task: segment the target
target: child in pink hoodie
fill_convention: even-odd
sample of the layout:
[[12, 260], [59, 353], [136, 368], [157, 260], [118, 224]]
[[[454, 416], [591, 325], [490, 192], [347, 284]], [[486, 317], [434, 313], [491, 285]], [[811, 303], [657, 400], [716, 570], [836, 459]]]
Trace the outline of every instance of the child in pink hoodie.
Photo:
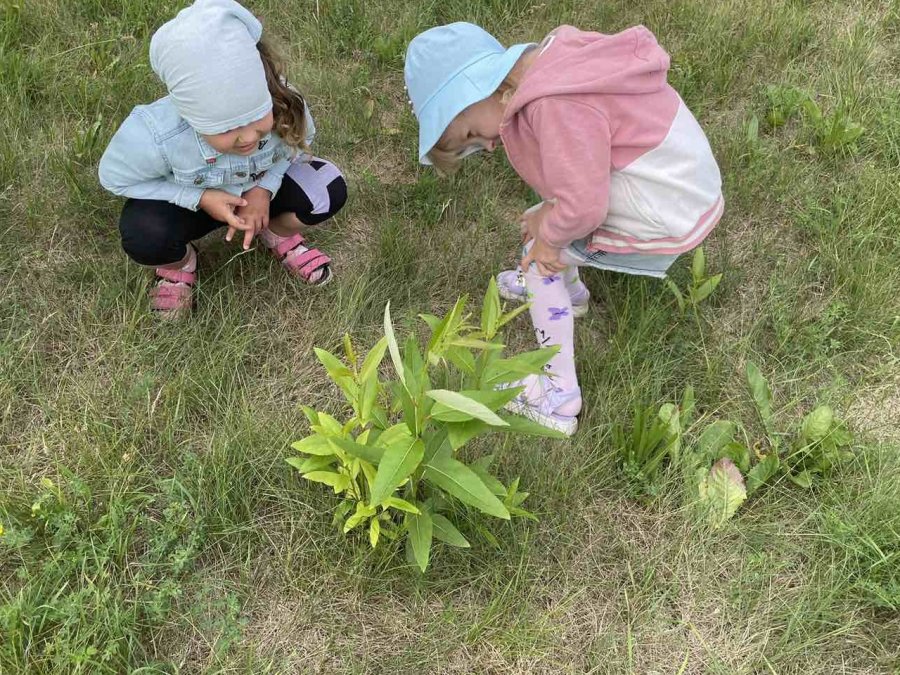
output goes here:
[[544, 200], [524, 213], [521, 222], [525, 247], [519, 268], [497, 276], [502, 295], [510, 299], [528, 299], [535, 332], [541, 346], [559, 345], [560, 351], [548, 365], [548, 375], [523, 381], [524, 390], [509, 407], [566, 434], [574, 433], [582, 403], [574, 362], [573, 317], [585, 313], [589, 297], [576, 268], [584, 266], [662, 278], [675, 258], [699, 245], [718, 222], [723, 210], [720, 172], [704, 133], [675, 90], [666, 81], [670, 60], [651, 32], [639, 25], [614, 35], [581, 31], [568, 25], [556, 29], [539, 44], [520, 44], [507, 49], [474, 24], [456, 23], [427, 30], [412, 40], [406, 53], [405, 78], [414, 112], [419, 122], [419, 160], [448, 173], [468, 154], [502, 145], [514, 169]]

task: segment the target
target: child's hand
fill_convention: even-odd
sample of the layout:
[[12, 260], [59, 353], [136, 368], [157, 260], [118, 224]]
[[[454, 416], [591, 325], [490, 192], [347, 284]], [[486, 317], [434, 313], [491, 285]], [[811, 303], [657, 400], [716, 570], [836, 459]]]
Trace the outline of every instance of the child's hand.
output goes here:
[[532, 239], [536, 238], [545, 219], [555, 203], [555, 199], [546, 201], [540, 203], [527, 209], [522, 215], [519, 221], [524, 244]]
[[[268, 226], [269, 220], [269, 210], [271, 199], [271, 194], [267, 189], [257, 186], [242, 194], [246, 204], [236, 209], [236, 215], [245, 221], [246, 228], [237, 228], [245, 230], [243, 248], [248, 249], [253, 237]], [[234, 234], [234, 229], [230, 227], [225, 239], [230, 242]]]
[[199, 207], [214, 219], [227, 224], [230, 234], [239, 229], [246, 229], [246, 222], [235, 213], [235, 209], [247, 205], [247, 201], [243, 197], [233, 195], [224, 191], [212, 189], [206, 189], [200, 197]]
[[533, 243], [531, 247], [522, 258], [520, 263], [520, 267], [523, 271], [527, 271], [532, 263], [536, 263], [539, 273], [543, 276], [551, 276], [556, 273], [562, 272], [567, 266], [560, 262], [560, 255], [562, 250], [547, 243], [538, 235], [534, 237]]

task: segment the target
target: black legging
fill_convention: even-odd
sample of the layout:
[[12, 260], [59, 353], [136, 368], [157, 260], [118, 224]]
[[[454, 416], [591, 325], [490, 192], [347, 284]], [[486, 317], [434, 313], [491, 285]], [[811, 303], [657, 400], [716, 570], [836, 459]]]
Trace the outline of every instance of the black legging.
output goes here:
[[[137, 199], [129, 199], [124, 206], [119, 223], [123, 249], [138, 264], [150, 266], [160, 266], [180, 261], [185, 257], [187, 244], [225, 225], [200, 210], [195, 212], [164, 201]], [[270, 204], [270, 219], [286, 212], [293, 212], [302, 223], [309, 225], [319, 224], [336, 214], [347, 201], [347, 187], [344, 178], [332, 163], [316, 158], [308, 163], [293, 165], [285, 175], [282, 185]]]

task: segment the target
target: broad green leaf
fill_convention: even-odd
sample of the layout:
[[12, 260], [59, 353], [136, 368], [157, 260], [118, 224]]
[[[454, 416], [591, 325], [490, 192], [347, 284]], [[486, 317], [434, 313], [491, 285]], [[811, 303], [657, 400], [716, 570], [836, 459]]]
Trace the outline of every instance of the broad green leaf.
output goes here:
[[434, 315], [430, 314], [419, 314], [419, 316], [429, 327], [432, 331], [440, 324], [441, 320], [440, 318]]
[[354, 502], [345, 499], [335, 510], [332, 525], [335, 527], [339, 526], [346, 515], [352, 510]]
[[303, 478], [313, 482], [322, 483], [331, 486], [336, 494], [346, 490], [350, 485], [350, 479], [348, 475], [325, 471], [313, 471], [308, 473], [303, 474]]
[[343, 345], [346, 358], [348, 363], [355, 367], [357, 362], [357, 358], [354, 350], [352, 345], [352, 341], [349, 333], [345, 333], [343, 337]]
[[453, 340], [449, 343], [452, 346], [482, 350], [494, 350], [499, 351], [504, 349], [505, 345], [498, 342], [492, 342], [466, 337], [460, 337]]
[[681, 291], [678, 287], [672, 280], [667, 278], [665, 281], [667, 287], [675, 298], [680, 311], [683, 315], [686, 306], [684, 297]]
[[696, 247], [692, 260], [692, 266], [691, 268], [693, 281], [695, 285], [700, 283], [704, 279], [706, 266], [704, 246]]
[[406, 441], [414, 438], [409, 429], [405, 424], [400, 423], [391, 426], [379, 435], [375, 441], [376, 444], [382, 447], [385, 447]]
[[559, 346], [553, 346], [526, 352], [509, 358], [499, 359], [491, 363], [489, 367], [485, 369], [483, 380], [484, 386], [491, 387], [497, 384], [514, 381], [530, 374], [542, 374], [544, 366], [554, 357], [559, 350]]
[[343, 435], [343, 425], [332, 416], [323, 412], [318, 414], [319, 420], [319, 424], [311, 427], [311, 428], [324, 436], [339, 436]]
[[494, 426], [504, 427], [509, 425], [485, 405], [461, 393], [448, 390], [437, 389], [425, 392], [428, 397], [437, 402], [432, 411], [432, 418], [439, 420], [444, 419], [441, 414], [446, 414], [452, 418], [445, 421], [462, 421], [453, 416], [450, 411], [465, 413], [469, 419], [478, 419]]
[[432, 514], [433, 531], [433, 535], [435, 539], [456, 547], [465, 548], [469, 548], [470, 544], [452, 523], [445, 517], [439, 514]]
[[833, 426], [829, 437], [836, 447], [843, 447], [849, 445], [853, 442], [853, 435], [843, 421], [838, 421]]
[[414, 505], [409, 502], [397, 497], [391, 496], [383, 504], [384, 506], [391, 507], [404, 512], [416, 514], [420, 514], [420, 510]]
[[518, 306], [509, 312], [503, 315], [500, 319], [497, 326], [498, 330], [520, 315], [526, 312], [530, 309], [530, 303], [525, 303]]
[[801, 431], [803, 436], [810, 441], [817, 442], [822, 440], [828, 436], [834, 421], [834, 414], [832, 408], [826, 405], [818, 407], [812, 411], [804, 418]]
[[424, 573], [428, 565], [433, 534], [433, 521], [431, 515], [426, 511], [422, 511], [419, 515], [408, 513], [406, 516], [406, 523], [408, 530], [409, 541], [412, 547], [414, 558], [420, 570]]
[[522, 416], [503, 413], [499, 413], [499, 416], [507, 422], [508, 426], [504, 431], [523, 435], [543, 437], [562, 440], [568, 438], [565, 434], [540, 424], [532, 420]]
[[294, 457], [286, 459], [286, 462], [302, 473], [323, 470], [330, 467], [338, 459], [332, 455], [328, 456]]
[[411, 396], [418, 398], [424, 388], [423, 386], [427, 377], [427, 371], [425, 367], [424, 361], [420, 352], [418, 343], [415, 335], [410, 334], [404, 346], [403, 355], [403, 361], [404, 369], [407, 379], [407, 387]]
[[700, 303], [713, 293], [719, 284], [722, 278], [722, 274], [717, 274], [704, 281], [699, 287], [690, 289], [691, 297], [694, 303]]
[[468, 349], [461, 347], [451, 347], [446, 352], [445, 357], [458, 368], [465, 373], [470, 374], [475, 374], [476, 370], [475, 358]]
[[680, 416], [680, 411], [677, 405], [666, 403], [659, 410], [658, 417], [666, 426], [667, 439], [666, 450], [673, 462], [677, 462], [680, 455], [682, 430]]
[[424, 453], [424, 445], [421, 440], [416, 439], [408, 443], [400, 443], [387, 447], [381, 460], [372, 490], [371, 499], [373, 503], [380, 504], [392, 494], [399, 484], [413, 472], [422, 460]]
[[796, 474], [788, 474], [788, 476], [792, 482], [805, 489], [809, 489], [812, 485], [812, 475], [807, 469]]
[[359, 387], [359, 415], [360, 419], [363, 424], [368, 423], [378, 395], [378, 381], [376, 377], [370, 377], [362, 381]]
[[699, 440], [699, 449], [705, 463], [720, 459], [720, 450], [733, 440], [736, 430], [736, 424], [728, 420], [717, 420], [704, 429]]
[[437, 325], [433, 330], [432, 335], [427, 345], [426, 350], [430, 360], [443, 357], [449, 342], [456, 338], [463, 319], [463, 313], [467, 299], [466, 296], [461, 296], [457, 301], [451, 310]]
[[374, 465], [364, 460], [359, 460], [360, 466], [366, 478], [367, 483], [370, 491], [374, 483], [377, 471]]
[[405, 387], [406, 384], [403, 364], [401, 359], [398, 345], [394, 333], [390, 313], [390, 301], [386, 305], [384, 315], [384, 332], [391, 358], [399, 378]]
[[510, 515], [504, 505], [488, 488], [475, 472], [464, 464], [450, 457], [435, 456], [426, 466], [425, 479], [465, 503], [475, 507], [488, 514], [503, 519], [509, 519]]
[[772, 394], [767, 381], [756, 364], [748, 360], [746, 367], [746, 372], [749, 385], [753, 398], [765, 428], [771, 439], [773, 435], [772, 424]]
[[364, 460], [372, 464], [376, 465], [380, 462], [385, 450], [382, 447], [362, 445], [348, 439], [340, 438], [328, 438], [329, 442], [336, 446], [351, 456]]
[[708, 521], [714, 528], [720, 527], [735, 514], [737, 510], [746, 499], [746, 490], [743, 478], [735, 465], [728, 458], [723, 458], [714, 464], [709, 473], [699, 485], [700, 503], [705, 507]]
[[730, 442], [723, 447], [720, 452], [720, 457], [727, 457], [737, 466], [740, 471], [745, 472], [749, 471], [750, 467], [750, 451], [746, 446], [738, 442]]
[[314, 351], [318, 359], [323, 365], [331, 378], [335, 380], [346, 378], [352, 378], [352, 373], [336, 356], [327, 350], [316, 347]]
[[496, 333], [498, 326], [498, 320], [500, 316], [500, 299], [495, 277], [492, 276], [487, 289], [482, 306], [481, 323], [482, 330], [488, 339], [492, 339]]
[[445, 426], [447, 430], [451, 446], [453, 450], [457, 450], [470, 440], [475, 437], [491, 429], [491, 426], [479, 420], [470, 420], [459, 422], [447, 422]]
[[353, 529], [366, 520], [375, 515], [376, 511], [375, 507], [368, 506], [362, 502], [358, 502], [357, 504], [355, 513], [349, 518], [347, 520], [344, 526], [343, 531], [345, 534]]
[[377, 546], [381, 529], [379, 520], [376, 518], [372, 518], [370, 521], [369, 536], [371, 546], [374, 550]]
[[747, 475], [746, 487], [748, 495], [751, 495], [763, 485], [769, 481], [778, 471], [780, 464], [778, 456], [774, 453], [770, 453], [751, 468]]
[[301, 405], [300, 407], [302, 411], [308, 420], [310, 424], [319, 424], [318, 414], [315, 410], [310, 407], [305, 405]]
[[365, 358], [360, 373], [360, 381], [364, 382], [376, 375], [379, 367], [384, 357], [388, 344], [386, 337], [381, 337], [369, 352]]
[[507, 490], [499, 480], [489, 473], [487, 465], [476, 462], [469, 467], [481, 480], [491, 493], [500, 498], [505, 498], [507, 494]]
[[433, 433], [425, 439], [425, 453], [422, 461], [427, 464], [432, 461], [435, 457], [452, 457], [452, 447], [449, 438], [449, 434], [447, 428], [443, 428]]
[[316, 434], [307, 437], [297, 442], [291, 443], [291, 448], [299, 452], [310, 455], [329, 456], [335, 454], [333, 448], [329, 445], [327, 437]]

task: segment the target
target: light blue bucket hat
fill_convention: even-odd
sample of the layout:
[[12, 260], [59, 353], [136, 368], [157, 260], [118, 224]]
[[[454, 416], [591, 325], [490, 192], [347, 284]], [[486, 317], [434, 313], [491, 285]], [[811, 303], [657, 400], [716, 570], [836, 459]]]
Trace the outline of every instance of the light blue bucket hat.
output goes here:
[[414, 113], [419, 123], [419, 162], [430, 165], [427, 154], [434, 146], [453, 119], [467, 107], [488, 97], [496, 91], [522, 54], [533, 43], [519, 44], [505, 49], [499, 41], [480, 27], [467, 22], [458, 22], [430, 29], [416, 36], [407, 47], [404, 73], [407, 90]]

